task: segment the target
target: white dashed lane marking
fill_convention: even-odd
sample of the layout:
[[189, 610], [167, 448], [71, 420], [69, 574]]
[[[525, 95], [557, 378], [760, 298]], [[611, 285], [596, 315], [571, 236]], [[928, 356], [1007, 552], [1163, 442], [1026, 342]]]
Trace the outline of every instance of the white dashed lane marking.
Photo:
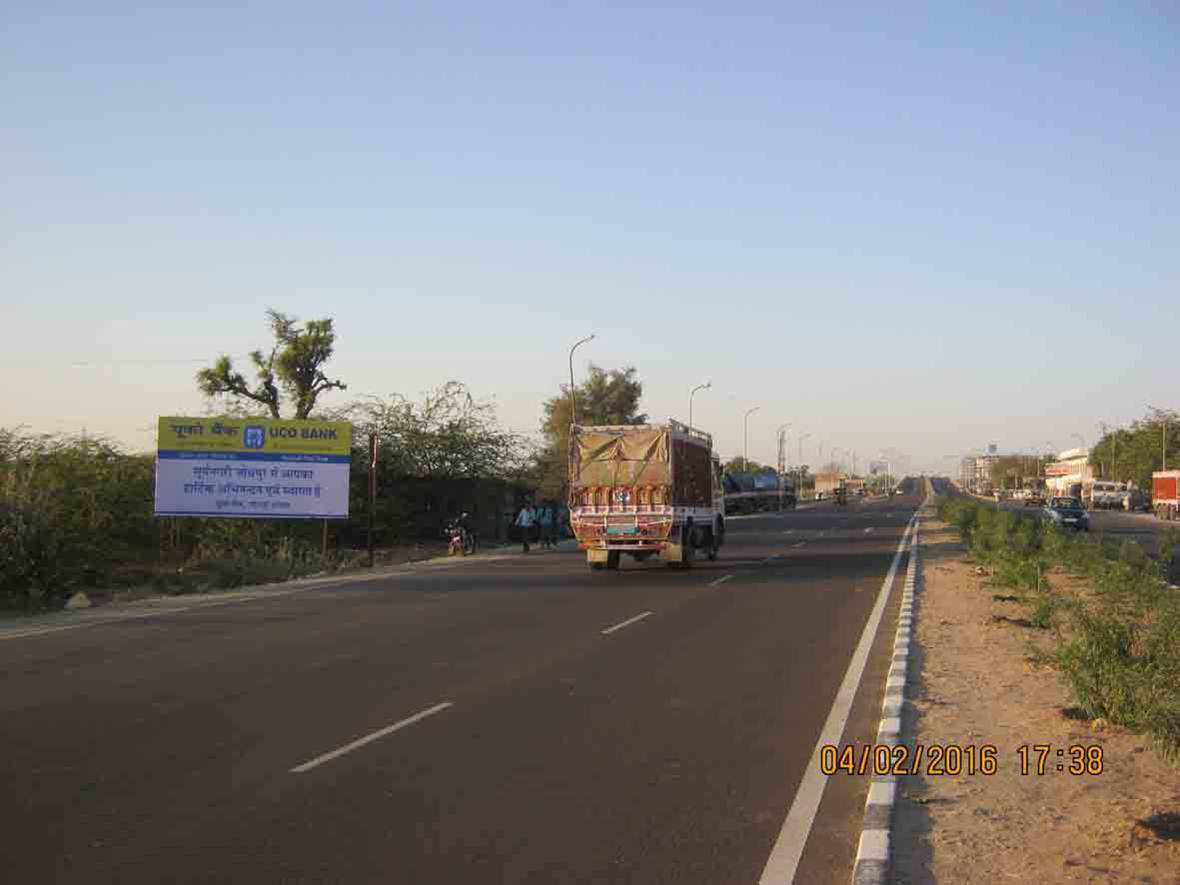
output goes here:
[[601, 631], [601, 635], [608, 635], [640, 621], [652, 615], [653, 611], [647, 611]]

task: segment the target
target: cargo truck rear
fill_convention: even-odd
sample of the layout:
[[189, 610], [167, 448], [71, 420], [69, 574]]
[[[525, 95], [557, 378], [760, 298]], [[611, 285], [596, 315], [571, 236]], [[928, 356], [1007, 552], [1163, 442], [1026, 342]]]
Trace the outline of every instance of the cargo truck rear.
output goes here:
[[572, 426], [570, 435], [569, 474], [571, 528], [592, 569], [617, 569], [624, 552], [639, 561], [655, 556], [672, 566], [689, 567], [699, 550], [713, 560], [725, 540], [725, 509], [719, 461], [709, 435], [672, 420], [660, 425]]

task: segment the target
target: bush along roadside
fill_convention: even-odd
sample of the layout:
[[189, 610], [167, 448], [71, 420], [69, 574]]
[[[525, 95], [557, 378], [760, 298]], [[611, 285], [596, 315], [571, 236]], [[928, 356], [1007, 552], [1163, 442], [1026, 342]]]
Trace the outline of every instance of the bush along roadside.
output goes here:
[[[1174, 765], [1180, 765], [1180, 591], [1168, 588], [1168, 565], [1177, 545], [1176, 537], [1165, 538], [1158, 561], [1147, 556], [1141, 546], [1130, 541], [1117, 546], [1103, 539], [1066, 533], [1029, 515], [1012, 513], [964, 496], [942, 496], [937, 501], [939, 517], [956, 528], [977, 563], [988, 567], [995, 582], [1027, 591], [1040, 591], [1029, 625], [1036, 627], [1056, 626], [1056, 647], [1050, 662], [1063, 674], [1080, 708], [1092, 719], [1100, 719], [1152, 737], [1157, 752]], [[1094, 592], [1070, 600], [1051, 593], [1044, 575], [1054, 566], [1089, 579]], [[1056, 610], [1067, 615], [1060, 623], [1053, 616]]]

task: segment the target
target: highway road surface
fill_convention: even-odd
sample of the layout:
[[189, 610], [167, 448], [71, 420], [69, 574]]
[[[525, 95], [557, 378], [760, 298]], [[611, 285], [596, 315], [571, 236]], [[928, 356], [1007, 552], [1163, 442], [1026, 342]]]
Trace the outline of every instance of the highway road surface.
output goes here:
[[[758, 883], [778, 844], [777, 869], [793, 869], [798, 882], [849, 882], [868, 785], [864, 778], [816, 778], [811, 757], [889, 572], [920, 498], [918, 481], [910, 480], [905, 497], [734, 519], [721, 559], [686, 572], [625, 560], [621, 573], [591, 572], [578, 552], [543, 552], [408, 568], [363, 580], [336, 580], [282, 594], [108, 620], [65, 630], [0, 630], [0, 806], [4, 813], [0, 880], [15, 883], [303, 882], [510, 883]], [[898, 576], [870, 648], [842, 739], [869, 743], [876, 733], [902, 581]]]

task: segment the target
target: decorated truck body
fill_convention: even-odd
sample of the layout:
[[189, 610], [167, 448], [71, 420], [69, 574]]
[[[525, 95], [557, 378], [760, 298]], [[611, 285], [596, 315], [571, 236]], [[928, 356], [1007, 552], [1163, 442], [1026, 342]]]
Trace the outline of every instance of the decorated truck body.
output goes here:
[[1172, 521], [1180, 519], [1180, 470], [1155, 471], [1152, 476], [1152, 507], [1158, 519]]
[[639, 561], [655, 556], [672, 566], [689, 567], [699, 551], [715, 560], [725, 536], [725, 509], [719, 458], [713, 451], [711, 436], [673, 420], [657, 425], [572, 426], [569, 453], [570, 525], [592, 569], [617, 569], [624, 552]]

